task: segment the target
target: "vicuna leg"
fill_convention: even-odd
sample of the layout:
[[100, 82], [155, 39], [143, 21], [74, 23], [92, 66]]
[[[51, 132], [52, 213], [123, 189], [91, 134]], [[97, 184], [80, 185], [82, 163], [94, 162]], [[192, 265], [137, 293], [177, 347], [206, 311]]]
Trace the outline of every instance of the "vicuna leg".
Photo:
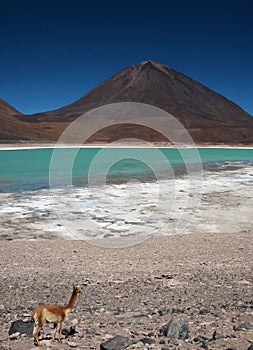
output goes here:
[[43, 325], [38, 322], [35, 322], [33, 333], [34, 339], [36, 344], [39, 346], [40, 344], [38, 335], [40, 330], [42, 326]]
[[60, 321], [59, 325], [58, 334], [58, 341], [61, 342], [61, 335], [62, 325], [63, 321]]
[[58, 324], [56, 324], [55, 330], [53, 338], [53, 341], [57, 340], [56, 339], [56, 334], [58, 326]]

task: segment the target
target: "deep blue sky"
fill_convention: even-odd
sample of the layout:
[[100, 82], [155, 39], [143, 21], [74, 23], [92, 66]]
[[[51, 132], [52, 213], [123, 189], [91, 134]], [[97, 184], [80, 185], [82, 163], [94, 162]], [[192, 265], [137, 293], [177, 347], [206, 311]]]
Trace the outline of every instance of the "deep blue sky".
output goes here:
[[229, 98], [253, 115], [253, 29], [252, 18], [253, 6], [250, 0], [231, 1], [223, 0], [202, 1], [198, 0], [114, 1], [68, 1], [62, 0], [26, 1], [10, 0], [1, 4], [0, 17], [0, 96], [23, 113], [33, 113], [57, 108], [74, 101], [102, 81], [129, 65], [138, 63], [143, 60], [154, 59], [187, 75]]

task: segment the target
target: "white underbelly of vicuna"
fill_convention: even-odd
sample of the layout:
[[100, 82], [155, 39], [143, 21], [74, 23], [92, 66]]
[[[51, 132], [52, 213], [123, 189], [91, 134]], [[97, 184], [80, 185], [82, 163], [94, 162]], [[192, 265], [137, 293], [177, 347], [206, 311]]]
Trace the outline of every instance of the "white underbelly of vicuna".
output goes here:
[[45, 317], [46, 321], [49, 322], [53, 322], [57, 323], [61, 320], [61, 316], [59, 315], [57, 315], [49, 311], [47, 311]]

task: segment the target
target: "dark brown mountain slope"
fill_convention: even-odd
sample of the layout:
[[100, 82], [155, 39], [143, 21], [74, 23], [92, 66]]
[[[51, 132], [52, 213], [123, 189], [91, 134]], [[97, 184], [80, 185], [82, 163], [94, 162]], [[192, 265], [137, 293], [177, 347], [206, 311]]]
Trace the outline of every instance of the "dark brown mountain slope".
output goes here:
[[[37, 141], [51, 141], [55, 140], [56, 134], [54, 130], [60, 127], [56, 125], [50, 122], [50, 126], [48, 123], [30, 123], [22, 120], [22, 114], [2, 99], [0, 99], [0, 142], [7, 142], [30, 141], [32, 140]], [[61, 123], [60, 126], [62, 131], [67, 124]]]
[[0, 140], [20, 140], [22, 134], [22, 130], [24, 123], [21, 122], [15, 118], [14, 119], [14, 115], [21, 115], [21, 113], [14, 108], [5, 101], [4, 100], [0, 98]]
[[[66, 125], [80, 115], [89, 110], [106, 104], [118, 102], [140, 102], [160, 107], [173, 115], [186, 127], [196, 142], [203, 143], [253, 143], [253, 117], [248, 114], [237, 105], [224, 97], [190, 78], [166, 66], [154, 61], [146, 61], [134, 66], [130, 66], [108, 79], [73, 103], [53, 111], [26, 116], [18, 114], [17, 119], [35, 126], [40, 130], [41, 134], [30, 138], [42, 137], [49, 140], [57, 139]], [[158, 135], [149, 130], [144, 130], [132, 125], [119, 126], [105, 129], [94, 136], [93, 141], [111, 141], [118, 138], [144, 136], [150, 141], [156, 141], [163, 140]]]

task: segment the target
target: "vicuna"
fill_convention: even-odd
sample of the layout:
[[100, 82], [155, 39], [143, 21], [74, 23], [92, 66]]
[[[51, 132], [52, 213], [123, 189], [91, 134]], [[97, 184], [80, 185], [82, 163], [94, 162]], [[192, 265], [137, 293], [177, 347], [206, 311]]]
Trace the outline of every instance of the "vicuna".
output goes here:
[[57, 330], [58, 328], [58, 341], [61, 342], [60, 336], [61, 334], [62, 324], [68, 315], [72, 310], [74, 306], [77, 296], [83, 294], [79, 286], [73, 286], [73, 291], [70, 300], [66, 306], [50, 305], [46, 305], [40, 306], [35, 309], [32, 314], [32, 318], [33, 318], [35, 323], [33, 333], [35, 344], [40, 345], [39, 338], [38, 336], [41, 328], [45, 321], [55, 323], [56, 327], [54, 334], [53, 340], [55, 341]]

